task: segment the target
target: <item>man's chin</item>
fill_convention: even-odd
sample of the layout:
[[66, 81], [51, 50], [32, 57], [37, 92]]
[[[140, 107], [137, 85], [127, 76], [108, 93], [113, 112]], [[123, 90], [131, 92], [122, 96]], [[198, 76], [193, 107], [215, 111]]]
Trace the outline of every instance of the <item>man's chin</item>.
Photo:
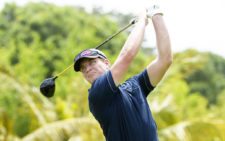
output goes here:
[[92, 80], [92, 83], [101, 76], [96, 76], [98, 75], [94, 76], [93, 76], [91, 80]]
[[90, 83], [92, 83], [98, 78], [94, 78], [92, 79], [91, 79]]
[[98, 75], [94, 74], [96, 75], [91, 76], [89, 80], [90, 83], [93, 83], [97, 78], [101, 76], [102, 75]]

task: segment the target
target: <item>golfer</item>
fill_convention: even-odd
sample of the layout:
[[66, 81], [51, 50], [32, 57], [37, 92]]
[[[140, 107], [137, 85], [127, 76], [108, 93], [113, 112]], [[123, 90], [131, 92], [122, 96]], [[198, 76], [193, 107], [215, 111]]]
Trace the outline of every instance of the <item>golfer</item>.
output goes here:
[[[147, 97], [149, 94], [157, 85], [163, 77], [171, 64], [172, 58], [169, 35], [163, 19], [162, 13], [156, 11], [158, 7], [155, 7], [148, 12], [144, 11], [138, 17], [138, 21], [128, 37], [119, 55], [114, 64], [111, 65], [104, 53], [96, 49], [92, 49], [84, 50], [75, 57], [74, 70], [81, 72], [86, 80], [92, 84], [89, 90], [89, 98], [88, 96], [90, 110], [99, 123], [103, 131], [106, 141], [158, 141], [157, 132], [157, 126], [152, 116], [150, 108], [147, 102]], [[143, 70], [138, 74], [130, 78], [124, 82], [120, 82], [126, 74], [131, 64], [139, 50], [144, 36], [145, 29], [148, 23], [148, 17], [151, 18], [155, 30], [158, 54], [156, 59], [152, 62]]]

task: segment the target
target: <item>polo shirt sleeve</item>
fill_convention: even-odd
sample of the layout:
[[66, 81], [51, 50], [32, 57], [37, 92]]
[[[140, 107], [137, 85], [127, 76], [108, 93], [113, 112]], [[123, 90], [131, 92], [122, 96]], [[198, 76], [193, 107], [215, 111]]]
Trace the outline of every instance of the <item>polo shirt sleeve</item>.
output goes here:
[[115, 84], [112, 76], [111, 71], [108, 71], [105, 73], [97, 79], [96, 79], [92, 85], [91, 89], [89, 89], [89, 101], [93, 103], [94, 104], [102, 105], [102, 104], [110, 102], [113, 98], [115, 94], [118, 89]]
[[146, 98], [148, 96], [150, 92], [154, 89], [154, 86], [152, 85], [150, 81], [150, 76], [149, 78], [146, 68], [145, 70], [138, 74], [139, 75], [134, 76], [134, 78], [138, 81], [139, 85], [143, 92]]

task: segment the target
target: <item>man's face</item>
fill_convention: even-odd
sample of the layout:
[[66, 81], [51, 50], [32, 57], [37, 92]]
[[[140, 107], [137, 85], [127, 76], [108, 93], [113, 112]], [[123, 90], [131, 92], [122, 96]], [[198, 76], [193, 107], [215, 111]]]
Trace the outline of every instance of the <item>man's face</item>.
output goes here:
[[80, 70], [84, 77], [89, 83], [93, 83], [94, 81], [95, 80], [100, 76], [106, 71], [109, 69], [110, 65], [108, 60], [106, 59], [94, 58], [92, 59], [88, 58], [84, 58], [86, 59], [82, 59], [80, 63]]

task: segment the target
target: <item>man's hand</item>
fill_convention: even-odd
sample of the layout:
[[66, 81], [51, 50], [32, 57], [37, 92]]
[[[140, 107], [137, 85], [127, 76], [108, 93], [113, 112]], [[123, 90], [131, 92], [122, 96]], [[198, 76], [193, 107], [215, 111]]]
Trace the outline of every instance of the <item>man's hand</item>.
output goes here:
[[155, 5], [157, 4], [153, 5], [148, 8], [147, 9], [147, 17], [152, 19], [153, 16], [157, 14], [163, 15], [163, 13], [159, 6], [160, 5]]
[[139, 13], [138, 17], [138, 21], [144, 20], [143, 21], [145, 22], [145, 26], [147, 26], [148, 22], [147, 9], [141, 9], [143, 10]]

